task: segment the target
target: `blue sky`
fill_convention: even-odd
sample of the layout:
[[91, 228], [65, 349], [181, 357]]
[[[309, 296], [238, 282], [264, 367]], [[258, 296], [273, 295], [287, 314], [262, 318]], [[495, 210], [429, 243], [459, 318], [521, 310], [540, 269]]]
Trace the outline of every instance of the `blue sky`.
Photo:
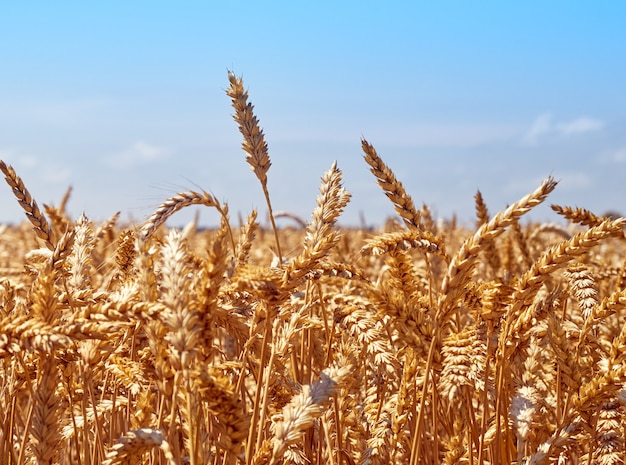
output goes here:
[[[58, 204], [68, 185], [74, 186], [68, 209], [75, 217], [84, 211], [90, 219], [103, 220], [120, 210], [124, 221], [143, 221], [165, 198], [187, 189], [203, 188], [229, 204], [234, 219], [256, 207], [264, 220], [266, 211], [261, 188], [246, 164], [226, 90], [228, 69], [242, 75], [268, 141], [272, 163], [268, 182], [274, 208], [310, 218], [322, 174], [336, 159], [353, 198], [342, 218], [343, 224], [358, 224], [361, 213], [368, 224], [380, 223], [394, 212], [361, 158], [360, 137], [368, 139], [406, 187], [417, 205], [426, 204], [441, 218], [456, 213], [462, 221], [473, 221], [474, 195], [480, 188], [493, 215], [535, 188], [549, 174], [561, 181], [548, 203], [585, 207], [599, 214], [611, 209], [626, 213], [626, 29], [626, 2], [396, 2], [207, 2], [35, 2], [2, 2], [0, 13], [0, 158], [13, 165], [39, 204]], [[24, 218], [8, 187], [0, 190], [0, 222], [16, 222]], [[537, 210], [534, 218], [553, 221], [559, 218], [547, 208]], [[177, 213], [171, 224], [185, 224], [196, 210]], [[216, 213], [202, 208], [201, 222], [215, 225]]]

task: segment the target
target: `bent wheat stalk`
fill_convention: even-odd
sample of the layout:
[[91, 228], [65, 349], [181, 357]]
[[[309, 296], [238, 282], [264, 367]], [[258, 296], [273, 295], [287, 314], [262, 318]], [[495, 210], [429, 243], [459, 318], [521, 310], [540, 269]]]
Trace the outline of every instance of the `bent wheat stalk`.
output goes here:
[[[204, 191], [200, 193], [193, 191], [179, 193], [163, 202], [158, 208], [144, 224], [141, 229], [140, 238], [145, 241], [149, 239], [158, 229], [162, 225], [166, 222], [168, 218], [178, 211], [186, 207], [193, 205], [203, 205], [216, 208], [222, 217], [227, 220], [228, 216], [228, 212], [227, 205], [220, 204], [214, 196]], [[229, 227], [229, 234], [234, 252], [236, 246], [232, 232]]]

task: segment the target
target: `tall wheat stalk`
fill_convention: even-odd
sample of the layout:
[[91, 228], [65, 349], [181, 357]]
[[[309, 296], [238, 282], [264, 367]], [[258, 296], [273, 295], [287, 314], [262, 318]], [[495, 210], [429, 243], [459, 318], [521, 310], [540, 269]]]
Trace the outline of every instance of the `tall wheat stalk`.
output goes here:
[[257, 177], [260, 181], [268, 209], [270, 219], [274, 233], [279, 263], [283, 264], [283, 257], [267, 185], [267, 173], [271, 165], [268, 150], [268, 146], [263, 132], [256, 117], [253, 112], [254, 108], [252, 104], [248, 102], [248, 92], [244, 89], [243, 80], [232, 72], [229, 71], [228, 76], [230, 86], [226, 93], [231, 98], [233, 107], [235, 111], [233, 117], [239, 126], [239, 129], [243, 137], [242, 147], [247, 154], [246, 160]]

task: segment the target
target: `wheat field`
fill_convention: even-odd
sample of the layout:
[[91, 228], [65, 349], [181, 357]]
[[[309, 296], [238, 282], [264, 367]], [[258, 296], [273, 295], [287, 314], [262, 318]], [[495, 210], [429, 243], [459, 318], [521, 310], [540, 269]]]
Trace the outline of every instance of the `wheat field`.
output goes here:
[[[181, 192], [164, 201], [143, 224], [122, 225], [117, 215], [97, 224], [84, 215], [72, 219], [65, 209], [70, 192], [56, 205], [39, 206], [13, 168], [0, 160], [0, 170], [29, 220], [17, 226], [0, 226], [0, 463], [9, 465], [34, 464], [274, 465], [279, 464], [623, 464], [625, 455], [626, 348], [626, 267], [624, 218], [603, 217], [581, 208], [552, 205], [557, 223], [532, 223], [523, 216], [548, 198], [558, 184], [550, 177], [518, 201], [492, 216], [479, 191], [475, 194], [476, 227], [435, 220], [426, 206], [418, 208], [370, 142], [361, 140], [364, 158], [396, 217], [374, 231], [339, 227], [337, 221], [350, 199], [336, 162], [322, 175], [317, 205], [308, 222], [298, 219], [294, 227], [277, 228], [267, 179], [271, 164], [264, 135], [241, 79], [230, 72], [228, 90], [247, 160], [262, 189], [272, 227], [261, 228], [254, 210], [237, 226], [230, 219], [228, 206], [204, 191]], [[217, 210], [221, 227], [202, 231], [193, 222], [181, 230], [167, 227], [166, 221], [179, 210], [196, 204]]]

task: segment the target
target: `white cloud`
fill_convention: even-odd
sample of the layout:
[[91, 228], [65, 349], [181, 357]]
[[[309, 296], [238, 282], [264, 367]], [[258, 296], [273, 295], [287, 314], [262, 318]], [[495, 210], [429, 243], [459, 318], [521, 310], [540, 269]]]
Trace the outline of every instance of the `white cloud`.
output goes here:
[[39, 163], [38, 159], [35, 157], [27, 155], [18, 158], [18, 162], [21, 167], [29, 169], [31, 168], [35, 168]]
[[559, 188], [563, 190], [576, 190], [585, 188], [591, 186], [592, 182], [590, 177], [587, 173], [581, 172], [567, 172], [559, 175]]
[[47, 187], [61, 185], [67, 185], [71, 178], [72, 174], [72, 170], [70, 166], [64, 165], [62, 161], [58, 160], [50, 163], [49, 158], [43, 158], [30, 155], [23, 155], [20, 151], [13, 148], [0, 149], [0, 159], [15, 169], [17, 175], [21, 177], [27, 186], [41, 188], [41, 186]]
[[49, 165], [41, 172], [40, 177], [44, 182], [51, 184], [66, 184], [70, 181], [72, 172], [71, 168], [54, 167]]
[[581, 117], [569, 122], [558, 124], [556, 127], [557, 131], [566, 136], [600, 130], [604, 127], [604, 122], [593, 118], [585, 117]]
[[598, 119], [585, 116], [579, 117], [570, 121], [562, 122], [555, 122], [552, 113], [544, 113], [535, 118], [535, 119], [522, 138], [522, 142], [529, 145], [534, 145], [538, 143], [540, 139], [553, 136], [569, 137], [590, 132], [602, 130], [604, 126], [604, 122]]
[[13, 158], [14, 160], [15, 152], [13, 149], [5, 148], [4, 149], [0, 149], [0, 159], [4, 161], [8, 164], [12, 162], [11, 161]]
[[4, 161], [7, 164], [13, 166], [16, 170], [20, 170], [25, 169], [29, 170], [37, 167], [40, 163], [39, 159], [31, 155], [26, 155], [22, 154], [17, 150], [13, 148], [5, 148], [0, 150], [0, 159]]
[[524, 136], [524, 142], [525, 142], [531, 145], [534, 145], [540, 137], [545, 135], [551, 132], [553, 127], [552, 121], [554, 117], [549, 113], [545, 113], [540, 115], [535, 119], [530, 128]]
[[614, 162], [621, 163], [626, 163], [626, 147], [617, 150], [613, 153], [611, 158]]
[[71, 127], [94, 117], [111, 108], [112, 104], [110, 100], [97, 97], [57, 101], [30, 101], [4, 102], [0, 104], [0, 121], [12, 122], [17, 121], [33, 124], [41, 123], [46, 125], [57, 126]]
[[167, 154], [167, 150], [163, 148], [153, 145], [141, 140], [134, 143], [130, 146], [105, 158], [104, 163], [113, 168], [121, 169], [141, 165], [150, 164], [166, 158]]
[[519, 129], [512, 125], [489, 123], [463, 123], [459, 124], [433, 125], [420, 125], [416, 127], [414, 131], [406, 133], [420, 146], [460, 147], [470, 147], [505, 139], [512, 137], [516, 134]]
[[[502, 191], [508, 195], [520, 196], [518, 198], [531, 192], [538, 188], [547, 177], [546, 175], [527, 174], [522, 176], [518, 175], [511, 178], [503, 184]], [[562, 179], [558, 178], [559, 186]]]
[[[439, 148], [460, 147], [474, 147], [499, 141], [515, 138], [521, 130], [520, 126], [503, 123], [489, 123], [419, 123], [410, 125], [398, 124], [391, 126], [378, 126], [362, 131], [366, 138], [378, 144], [400, 144], [412, 147], [435, 147]], [[358, 134], [361, 129], [354, 128], [353, 134]], [[355, 143], [352, 135], [348, 142]], [[351, 134], [350, 130], [345, 133]]]

